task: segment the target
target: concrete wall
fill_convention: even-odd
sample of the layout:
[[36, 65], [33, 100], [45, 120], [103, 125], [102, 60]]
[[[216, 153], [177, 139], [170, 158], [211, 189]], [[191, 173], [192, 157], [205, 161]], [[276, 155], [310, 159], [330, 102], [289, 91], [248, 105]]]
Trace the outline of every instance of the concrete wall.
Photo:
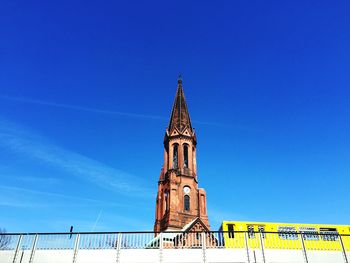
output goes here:
[[[211, 263], [237, 263], [248, 262], [247, 250], [243, 249], [165, 249], [161, 250], [155, 249], [123, 249], [118, 252], [116, 249], [87, 249], [78, 251], [76, 259], [76, 263], [150, 263], [158, 262], [167, 263], [200, 263], [204, 262]], [[33, 259], [32, 263], [73, 263], [73, 250], [36, 250]], [[301, 250], [265, 250], [265, 263], [305, 263], [305, 259]], [[331, 251], [307, 251], [308, 263], [345, 263], [345, 260], [341, 252]], [[249, 250], [249, 263], [263, 263], [263, 256], [261, 250]], [[0, 263], [13, 263], [14, 251], [0, 251]], [[16, 263], [29, 263], [31, 251], [27, 250], [18, 252]], [[350, 253], [347, 253], [348, 258], [350, 258]]]

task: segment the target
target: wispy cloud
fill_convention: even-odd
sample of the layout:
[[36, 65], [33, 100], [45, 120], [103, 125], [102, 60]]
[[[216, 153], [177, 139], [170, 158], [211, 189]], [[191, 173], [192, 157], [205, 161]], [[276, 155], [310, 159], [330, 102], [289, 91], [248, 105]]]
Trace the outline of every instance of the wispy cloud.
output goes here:
[[[99, 114], [104, 114], [122, 116], [136, 118], [155, 120], [168, 121], [168, 118], [164, 116], [160, 116], [148, 114], [144, 114], [127, 112], [116, 111], [94, 108], [81, 106], [59, 103], [50, 102], [39, 100], [28, 98], [14, 97], [12, 96], [0, 95], [0, 99], [17, 102], [24, 103], [40, 105], [53, 107], [72, 110], [88, 112]], [[201, 125], [211, 126], [226, 127], [233, 127], [241, 129], [245, 129], [245, 127], [238, 125], [234, 125], [227, 123], [222, 123], [196, 120], [192, 120], [192, 122]]]
[[[111, 213], [113, 214], [105, 213], [101, 214], [97, 211], [97, 218], [99, 214], [100, 216], [98, 224], [95, 226], [94, 231], [136, 231], [145, 231], [149, 230], [149, 226], [148, 222], [141, 217], [130, 216], [121, 214]], [[56, 218], [49, 221], [47, 220], [42, 220], [38, 219], [38, 222], [46, 226], [46, 228], [52, 229], [57, 232], [64, 231], [68, 232], [69, 226], [74, 225], [74, 231], [91, 231], [95, 223], [94, 219], [91, 215], [85, 218], [73, 216], [68, 218], [66, 217]], [[37, 229], [34, 230], [37, 231]]]
[[[139, 215], [148, 212], [143, 203], [145, 201], [128, 203], [124, 199], [119, 202], [112, 200], [103, 200], [99, 199], [52, 192], [35, 190], [22, 187], [4, 186], [0, 186], [0, 215], [4, 219], [2, 223], [7, 226], [8, 230], [17, 232], [28, 231], [52, 231], [67, 231], [72, 224], [75, 231], [110, 231], [116, 227], [118, 231], [135, 230], [135, 229], [144, 230], [149, 228], [149, 222]], [[6, 215], [8, 208], [14, 209], [19, 212], [21, 216], [16, 216], [10, 220]], [[20, 217], [29, 212], [30, 215], [24, 222]]]
[[75, 152], [63, 148], [51, 143], [46, 139], [31, 131], [23, 127], [8, 121], [0, 119], [0, 146], [6, 147], [9, 150], [18, 153], [40, 161], [52, 166], [72, 175], [91, 182], [100, 187], [115, 191], [121, 194], [146, 197], [152, 196], [152, 191], [138, 183], [141, 179], [122, 171], [114, 168]]
[[129, 207], [129, 205], [124, 203], [110, 202], [103, 200], [72, 195], [61, 193], [50, 192], [30, 189], [22, 187], [8, 186], [4, 185], [0, 185], [0, 206], [17, 207], [24, 207], [28, 208], [37, 207], [68, 207], [72, 206], [75, 207], [79, 206], [88, 207], [94, 206], [101, 207], [111, 206], [116, 207]]
[[26, 98], [23, 98], [8, 96], [1, 95], [0, 98], [3, 99], [19, 102], [24, 103], [34, 104], [47, 106], [60, 108], [88, 112], [102, 114], [116, 115], [130, 117], [142, 118], [160, 120], [167, 120], [167, 118], [160, 116], [143, 114], [126, 112], [115, 111], [100, 109], [81, 106], [72, 105], [59, 103], [49, 102], [38, 100]]
[[23, 176], [11, 175], [11, 179], [21, 183], [28, 183], [40, 185], [56, 185], [60, 183], [61, 181], [60, 179], [52, 177], [47, 177], [29, 176], [31, 175]]
[[65, 194], [64, 194], [49, 192], [34, 190], [21, 187], [7, 186], [2, 185], [1, 184], [0, 189], [14, 192], [18, 192], [22, 193], [40, 195], [46, 197], [56, 197], [66, 199], [71, 199], [83, 201], [94, 202], [100, 202], [99, 200], [88, 198], [78, 197]]

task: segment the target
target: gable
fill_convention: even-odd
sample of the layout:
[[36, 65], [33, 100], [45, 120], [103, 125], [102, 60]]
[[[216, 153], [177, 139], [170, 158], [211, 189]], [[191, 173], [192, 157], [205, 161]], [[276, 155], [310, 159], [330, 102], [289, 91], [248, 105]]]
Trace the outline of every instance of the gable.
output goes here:
[[197, 218], [194, 220], [189, 224], [184, 227], [183, 231], [186, 232], [205, 232], [210, 231], [206, 225], [203, 222], [200, 218]]

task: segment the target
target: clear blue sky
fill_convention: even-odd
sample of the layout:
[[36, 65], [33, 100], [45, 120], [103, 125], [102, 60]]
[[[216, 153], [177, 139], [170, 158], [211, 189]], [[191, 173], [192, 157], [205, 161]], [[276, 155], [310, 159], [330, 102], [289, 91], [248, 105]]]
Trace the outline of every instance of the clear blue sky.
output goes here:
[[29, 1], [5, 0], [0, 5], [0, 226], [10, 231], [68, 231], [71, 224], [78, 231], [152, 230], [154, 221], [157, 182], [163, 159], [163, 136], [169, 119], [179, 72], [184, 75], [184, 89], [192, 120], [198, 136], [198, 173], [200, 186], [206, 189], [210, 223], [215, 231], [222, 220], [270, 221], [349, 224], [350, 144], [350, 1], [117, 1]]

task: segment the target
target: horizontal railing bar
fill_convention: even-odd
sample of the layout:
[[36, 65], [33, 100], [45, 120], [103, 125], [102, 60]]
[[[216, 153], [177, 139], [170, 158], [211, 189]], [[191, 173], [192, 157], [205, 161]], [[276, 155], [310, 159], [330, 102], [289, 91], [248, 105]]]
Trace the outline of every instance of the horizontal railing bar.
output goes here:
[[301, 250], [303, 245], [308, 250], [323, 250], [340, 251], [341, 247], [341, 241], [344, 240], [347, 249], [350, 234], [343, 235], [336, 232], [317, 233], [304, 231], [300, 232], [294, 231], [241, 231], [191, 231], [187, 232], [179, 231], [170, 231], [162, 232], [162, 236], [159, 232], [145, 231], [121, 232], [74, 232], [32, 233], [4, 233], [0, 235], [0, 239], [5, 240], [0, 250], [14, 250], [20, 239], [21, 241], [21, 249], [30, 251], [35, 245], [35, 250], [46, 250], [51, 249], [68, 250], [77, 249], [81, 250], [96, 249], [153, 249], [186, 248], [206, 248], [210, 249], [215, 248], [242, 249], [246, 247], [253, 249], [265, 248], [270, 249], [294, 249]]
[[309, 232], [285, 231], [274, 232], [272, 231], [238, 231], [187, 231], [186, 232], [182, 231], [167, 231], [163, 232], [143, 231], [131, 231], [109, 232], [32, 232], [24, 233], [18, 232], [10, 233], [0, 233], [0, 236], [11, 235], [75, 235], [79, 234], [82, 235], [115, 234], [151, 234], [170, 233], [174, 234], [195, 233], [224, 233], [222, 234], [229, 233], [253, 233], [276, 234], [292, 234], [313, 235], [317, 235], [324, 236], [322, 235], [330, 236], [328, 235], [337, 236], [350, 236], [350, 234], [330, 233]]

